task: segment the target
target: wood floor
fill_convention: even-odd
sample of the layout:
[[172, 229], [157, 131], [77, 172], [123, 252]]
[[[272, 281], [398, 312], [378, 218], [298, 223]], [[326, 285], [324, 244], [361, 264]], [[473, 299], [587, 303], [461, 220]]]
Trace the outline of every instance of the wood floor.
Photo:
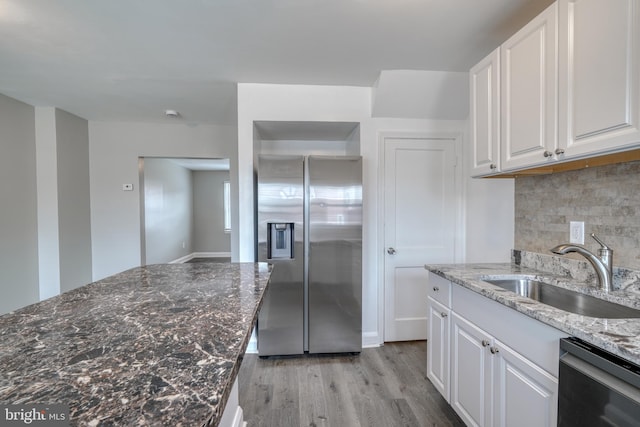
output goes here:
[[374, 427], [465, 426], [459, 418], [426, 378], [426, 341], [389, 343], [381, 347], [364, 349], [360, 355], [319, 356], [267, 358], [261, 360], [256, 354], [247, 354], [241, 366], [239, 377], [240, 404], [244, 411], [244, 416], [249, 426], [280, 427], [319, 426], [344, 427]]

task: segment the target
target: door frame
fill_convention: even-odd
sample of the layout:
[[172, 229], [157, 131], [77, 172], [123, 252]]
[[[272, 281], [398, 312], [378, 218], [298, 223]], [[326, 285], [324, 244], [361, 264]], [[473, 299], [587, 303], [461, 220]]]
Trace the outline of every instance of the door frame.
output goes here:
[[454, 246], [454, 262], [459, 263], [464, 262], [465, 223], [464, 218], [464, 213], [466, 196], [464, 192], [463, 177], [464, 162], [462, 152], [463, 132], [418, 132], [384, 131], [378, 133], [378, 196], [377, 259], [378, 269], [377, 273], [378, 283], [378, 329], [381, 340], [380, 344], [383, 345], [385, 341], [385, 292], [386, 288], [385, 277], [385, 201], [384, 183], [386, 178], [385, 163], [385, 150], [388, 139], [428, 139], [451, 140], [454, 146], [456, 161], [454, 174], [455, 180], [454, 187], [457, 195]]

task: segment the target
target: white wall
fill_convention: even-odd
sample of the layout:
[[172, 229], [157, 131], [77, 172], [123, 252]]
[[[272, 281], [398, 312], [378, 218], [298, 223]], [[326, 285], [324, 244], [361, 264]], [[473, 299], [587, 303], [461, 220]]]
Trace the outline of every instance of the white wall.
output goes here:
[[469, 105], [468, 101], [469, 87], [468, 73], [439, 71], [415, 70], [382, 70], [373, 88], [373, 100], [372, 117], [383, 117], [452, 120], [464, 120], [468, 117]]
[[90, 210], [88, 121], [53, 107], [35, 107], [36, 124], [37, 194], [39, 285], [40, 301], [87, 284], [92, 281], [92, 272]]
[[193, 252], [229, 253], [231, 249], [230, 242], [230, 234], [224, 231], [224, 222], [223, 185], [224, 181], [229, 180], [229, 171], [193, 171], [193, 203], [194, 225]]
[[60, 274], [60, 291], [64, 292], [90, 283], [92, 279], [91, 233], [90, 214], [90, 185], [88, 124], [86, 120], [56, 108], [55, 114], [56, 122], [57, 168], [58, 199], [57, 203], [58, 211]]
[[[93, 263], [93, 278], [97, 280], [141, 264], [141, 227], [138, 157], [184, 157], [207, 158], [229, 158], [231, 165], [232, 206], [237, 206], [238, 193], [236, 168], [237, 162], [236, 128], [226, 126], [199, 126], [191, 127], [181, 124], [153, 124], [137, 123], [89, 122], [91, 193], [91, 216]], [[232, 257], [238, 258], [238, 228], [237, 211], [233, 210]], [[123, 183], [134, 183], [134, 191], [128, 192], [122, 191]]]
[[0, 315], [25, 305], [37, 302], [39, 293], [38, 276], [37, 213], [36, 172], [35, 117], [35, 112], [33, 107], [0, 94], [0, 198], [2, 205], [0, 212], [0, 295]]
[[146, 258], [146, 264], [166, 263], [184, 257], [192, 252], [193, 216], [193, 205], [192, 174], [190, 170], [178, 165], [171, 160], [156, 158], [144, 158], [144, 219]]
[[[515, 206], [514, 202], [515, 184], [513, 179], [479, 179], [470, 177], [472, 161], [472, 148], [470, 142], [465, 145], [465, 201], [466, 205], [465, 242], [465, 262], [470, 263], [493, 262], [510, 262], [511, 250], [514, 246], [515, 218]], [[469, 137], [470, 133], [468, 127], [465, 140], [470, 141]]]
[[35, 114], [37, 181], [37, 212], [39, 280], [39, 295], [41, 300], [58, 295], [60, 291], [60, 251], [59, 228], [58, 189], [58, 163], [56, 129], [56, 113], [54, 107], [35, 107]]

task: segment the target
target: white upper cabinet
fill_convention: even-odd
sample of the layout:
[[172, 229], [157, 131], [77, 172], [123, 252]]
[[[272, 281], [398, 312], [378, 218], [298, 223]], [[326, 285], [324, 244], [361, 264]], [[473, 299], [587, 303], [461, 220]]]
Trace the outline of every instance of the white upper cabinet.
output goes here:
[[472, 176], [481, 176], [499, 172], [500, 168], [499, 162], [500, 132], [500, 48], [497, 48], [489, 55], [470, 70], [470, 114], [471, 138], [473, 142], [472, 164]]
[[501, 110], [502, 114], [501, 133], [501, 169], [505, 171], [543, 164], [554, 160], [558, 134], [557, 85], [557, 48], [558, 44], [557, 27], [558, 6], [555, 2], [514, 35], [501, 46]]
[[622, 149], [640, 142], [640, 0], [559, 0], [559, 27], [560, 35], [559, 58], [559, 85], [560, 89], [559, 120], [559, 142], [566, 158], [577, 157]]
[[471, 102], [470, 127], [473, 150], [471, 176], [484, 176], [504, 172], [514, 172], [555, 163], [640, 148], [640, 0], [558, 0], [483, 60], [470, 71]]

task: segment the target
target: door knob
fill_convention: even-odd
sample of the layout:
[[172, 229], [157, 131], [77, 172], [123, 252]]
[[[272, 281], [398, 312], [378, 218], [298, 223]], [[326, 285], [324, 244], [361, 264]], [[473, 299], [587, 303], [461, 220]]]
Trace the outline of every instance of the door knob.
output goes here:
[[390, 255], [392, 255], [396, 254], [396, 250], [392, 247], [390, 247], [387, 249], [387, 253]]

